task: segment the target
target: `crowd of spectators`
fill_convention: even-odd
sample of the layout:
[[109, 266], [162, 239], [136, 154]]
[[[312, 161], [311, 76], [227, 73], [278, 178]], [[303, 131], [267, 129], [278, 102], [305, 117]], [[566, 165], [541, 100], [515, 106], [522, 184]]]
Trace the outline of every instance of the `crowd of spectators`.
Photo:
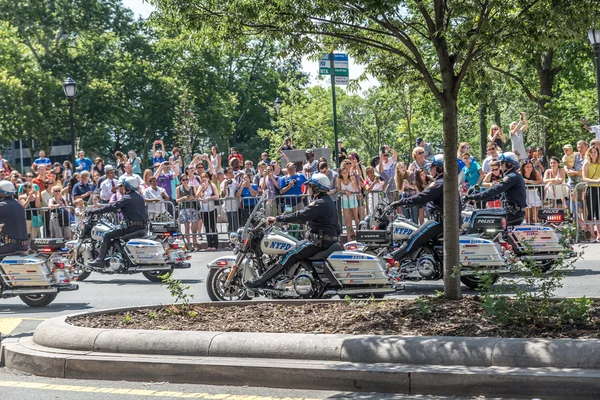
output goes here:
[[[432, 145], [421, 138], [417, 138], [408, 163], [401, 161], [398, 152], [387, 145], [381, 147], [379, 154], [365, 163], [356, 152], [347, 151], [340, 139], [338, 146], [340, 165], [336, 170], [324, 157], [316, 158], [313, 149], [305, 150], [303, 162], [291, 162], [286, 153], [296, 149], [291, 138], [286, 138], [276, 151], [281, 160], [271, 159], [268, 152], [263, 152], [257, 162], [247, 159], [233, 146], [226, 157], [216, 146], [212, 146], [209, 154], [195, 154], [189, 163], [185, 163], [177, 147], [167, 152], [161, 139], [152, 144], [151, 168], [143, 169], [143, 161], [132, 149], [126, 153], [115, 151], [113, 165], [100, 158], [88, 159], [83, 151], [79, 151], [74, 166], [68, 161], [53, 164], [42, 150], [26, 173], [21, 174], [0, 156], [0, 179], [11, 180], [19, 190], [17, 196], [26, 213], [28, 230], [32, 237], [43, 235], [71, 238], [70, 224], [79, 222], [83, 207], [114, 203], [120, 198], [119, 179], [133, 176], [138, 180], [140, 192], [146, 200], [150, 219], [157, 221], [178, 218], [192, 249], [200, 246], [198, 240], [206, 238], [209, 250], [218, 248], [217, 223], [226, 224], [228, 232], [235, 232], [246, 222], [259, 196], [266, 192], [266, 209], [269, 216], [297, 210], [307, 205], [305, 182], [317, 171], [329, 176], [331, 185], [329, 194], [339, 205], [349, 238], [353, 238], [360, 222], [383, 197], [389, 201], [423, 192], [434, 180], [429, 174], [430, 160], [436, 153]], [[582, 120], [583, 127], [596, 136], [589, 144], [584, 140], [578, 140], [575, 151], [571, 144], [564, 145], [562, 157], [545, 157], [541, 147], [527, 146], [524, 135], [529, 125], [525, 113], [520, 113], [519, 120], [509, 124], [510, 137], [506, 138], [500, 126], [495, 125], [490, 128], [485, 158], [479, 163], [467, 142], [460, 143], [457, 152], [459, 186], [464, 192], [473, 187], [486, 191], [504, 179], [497, 159], [502, 152], [512, 150], [521, 160], [520, 171], [527, 185], [527, 222], [536, 223], [539, 208], [548, 205], [570, 209], [586, 226], [592, 240], [600, 240], [594, 228], [600, 217], [600, 125], [589, 126]], [[427, 216], [422, 206], [401, 210], [406, 217], [420, 225]], [[484, 207], [500, 207], [500, 201], [490, 201]], [[587, 188], [577, 184], [587, 182]]]

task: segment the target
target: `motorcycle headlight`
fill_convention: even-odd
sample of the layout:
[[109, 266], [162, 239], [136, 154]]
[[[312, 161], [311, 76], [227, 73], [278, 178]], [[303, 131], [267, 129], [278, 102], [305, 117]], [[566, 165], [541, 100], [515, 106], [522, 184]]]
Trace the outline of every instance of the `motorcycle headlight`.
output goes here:
[[232, 244], [235, 245], [239, 243], [239, 237], [238, 233], [234, 233], [236, 232], [230, 234], [229, 239]]

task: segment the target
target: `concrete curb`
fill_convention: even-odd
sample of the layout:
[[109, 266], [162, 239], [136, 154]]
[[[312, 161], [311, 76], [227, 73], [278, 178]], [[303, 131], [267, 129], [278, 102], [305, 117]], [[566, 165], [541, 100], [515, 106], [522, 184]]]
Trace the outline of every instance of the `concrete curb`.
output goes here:
[[2, 343], [2, 355], [6, 366], [39, 375], [72, 379], [96, 379], [142, 381], [167, 381], [175, 383], [194, 383], [232, 385], [245, 385], [286, 388], [400, 393], [411, 394], [520, 397], [542, 397], [546, 399], [593, 399], [600, 393], [600, 371], [580, 369], [445, 366], [426, 366], [379, 363], [371, 364], [334, 361], [292, 360], [261, 358], [167, 356], [127, 354], [108, 354], [48, 348], [35, 344], [31, 337], [17, 339], [9, 339]]
[[[82, 315], [123, 312], [140, 309], [145, 307], [129, 307], [121, 309], [82, 313], [54, 318], [45, 321], [34, 331], [33, 342], [39, 346], [64, 350], [126, 354], [163, 355], [209, 357], [273, 358], [361, 363], [380, 363], [426, 365], [534, 368], [545, 367], [591, 369], [600, 369], [600, 339], [538, 339], [458, 337], [414, 337], [392, 336], [262, 333], [203, 332], [111, 329], [98, 329], [73, 326], [66, 322], [67, 318]], [[256, 304], [256, 302], [241, 302], [236, 305]]]

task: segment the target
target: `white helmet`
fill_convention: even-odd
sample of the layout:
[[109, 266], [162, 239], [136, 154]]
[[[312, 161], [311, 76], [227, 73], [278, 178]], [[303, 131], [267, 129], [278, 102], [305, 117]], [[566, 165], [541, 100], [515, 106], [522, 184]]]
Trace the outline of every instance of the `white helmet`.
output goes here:
[[120, 185], [122, 185], [134, 191], [137, 191], [139, 184], [138, 180], [136, 177], [132, 176], [131, 177], [127, 177], [123, 179], [120, 183]]
[[512, 166], [518, 169], [519, 165], [519, 160], [515, 153], [513, 152], [505, 152], [500, 155], [500, 156], [498, 160], [500, 163], [505, 163], [514, 165]]
[[13, 196], [16, 192], [15, 186], [9, 181], [4, 180], [0, 181], [0, 195], [3, 196]]
[[319, 190], [320, 191], [326, 192], [330, 190], [330, 181], [328, 177], [324, 174], [320, 173], [315, 173], [317, 174], [313, 174], [307, 184]]

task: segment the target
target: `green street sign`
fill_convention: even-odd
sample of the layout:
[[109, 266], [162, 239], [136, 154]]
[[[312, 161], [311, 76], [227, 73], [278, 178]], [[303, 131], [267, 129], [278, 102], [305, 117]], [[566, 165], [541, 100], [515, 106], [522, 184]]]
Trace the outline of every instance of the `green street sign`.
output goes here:
[[[335, 75], [338, 76], [343, 76], [348, 77], [349, 75], [349, 69], [347, 68], [335, 68]], [[322, 75], [331, 75], [331, 69], [327, 67], [320, 67], [319, 70], [319, 74]]]

